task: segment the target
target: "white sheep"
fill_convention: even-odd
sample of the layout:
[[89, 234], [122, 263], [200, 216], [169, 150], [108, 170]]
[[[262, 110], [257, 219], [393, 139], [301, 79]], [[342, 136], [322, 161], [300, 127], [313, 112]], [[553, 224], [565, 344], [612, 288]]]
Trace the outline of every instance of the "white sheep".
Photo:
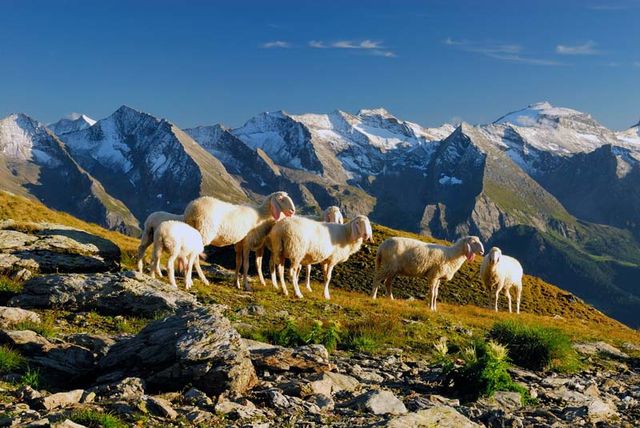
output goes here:
[[491, 289], [496, 286], [495, 299], [495, 311], [498, 311], [498, 303], [500, 291], [504, 289], [504, 293], [507, 297], [508, 301], [509, 312], [512, 313], [512, 304], [510, 290], [511, 286], [515, 286], [516, 292], [516, 313], [520, 314], [520, 306], [522, 290], [522, 286], [523, 268], [517, 259], [502, 254], [501, 250], [497, 247], [492, 247], [488, 253], [484, 258], [480, 270], [480, 276], [485, 286]]
[[393, 237], [386, 240], [379, 246], [375, 261], [375, 269], [372, 298], [376, 299], [378, 289], [381, 283], [385, 283], [389, 297], [393, 300], [392, 289], [392, 282], [397, 275], [413, 277], [424, 277], [427, 281], [431, 291], [431, 302], [430, 307], [433, 312], [437, 309], [438, 288], [441, 281], [450, 281], [455, 274], [466, 260], [472, 261], [476, 254], [484, 255], [484, 248], [479, 238], [475, 236], [468, 236], [459, 239], [451, 246], [447, 246], [426, 243], [415, 239], [397, 237]]
[[150, 214], [146, 219], [144, 223], [144, 230], [141, 237], [141, 241], [137, 251], [137, 265], [139, 273], [143, 273], [144, 257], [147, 248], [153, 244], [155, 229], [164, 221], [170, 220], [183, 221], [183, 215], [179, 214], [174, 214], [162, 211], [158, 211]]
[[273, 224], [284, 216], [288, 217], [295, 214], [295, 205], [286, 192], [276, 192], [271, 194], [258, 206], [237, 205], [225, 202], [212, 197], [201, 197], [191, 202], [186, 208], [184, 214], [185, 222], [192, 226], [201, 233], [203, 243], [220, 247], [230, 245], [236, 245], [236, 286], [240, 289], [239, 272], [241, 263], [243, 267], [244, 289], [250, 290], [248, 282], [249, 253], [261, 247]]
[[[302, 217], [326, 222], [331, 223], [344, 224], [344, 219], [339, 207], [335, 206], [328, 206], [320, 216], [302, 216]], [[270, 247], [268, 240], [265, 240], [265, 245], [257, 250], [256, 251], [256, 263], [261, 285], [266, 285], [262, 273], [262, 262], [264, 251], [264, 247]], [[308, 291], [312, 291], [311, 286], [311, 266], [309, 263], [306, 267], [306, 288]], [[277, 290], [277, 281], [274, 284]], [[270, 261], [273, 262], [273, 256]]]
[[164, 251], [169, 253], [167, 265], [168, 274], [171, 285], [177, 287], [175, 280], [174, 265], [176, 259], [180, 258], [185, 261], [185, 288], [189, 289], [192, 285], [192, 269], [194, 265], [201, 281], [207, 285], [209, 284], [201, 269], [199, 262], [199, 255], [203, 252], [204, 248], [201, 236], [198, 231], [187, 224], [179, 221], [169, 220], [163, 222], [156, 228], [154, 233], [152, 271], [152, 278], [157, 274], [161, 276], [160, 267], [160, 259]]
[[[318, 219], [321, 221], [331, 223], [344, 224], [344, 219], [339, 207], [337, 206], [329, 206], [324, 210], [322, 214]], [[311, 264], [306, 264], [306, 282], [305, 286], [308, 291], [312, 291], [311, 284]]]
[[364, 240], [374, 241], [370, 221], [366, 216], [359, 215], [346, 224], [320, 222], [301, 217], [292, 217], [277, 223], [270, 232], [269, 237], [274, 263], [271, 271], [272, 281], [276, 283], [275, 268], [277, 267], [283, 292], [288, 295], [284, 277], [284, 263], [286, 258], [291, 261], [290, 272], [296, 297], [303, 298], [299, 288], [299, 274], [301, 265], [322, 264], [324, 276], [324, 297], [330, 300], [329, 287], [333, 269], [336, 264], [346, 261], [351, 255], [359, 250]]

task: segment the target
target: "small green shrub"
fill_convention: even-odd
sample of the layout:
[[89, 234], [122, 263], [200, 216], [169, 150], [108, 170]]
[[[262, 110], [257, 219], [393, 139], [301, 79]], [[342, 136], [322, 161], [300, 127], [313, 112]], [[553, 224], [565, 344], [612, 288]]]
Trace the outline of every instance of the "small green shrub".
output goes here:
[[516, 321], [503, 321], [495, 324], [489, 333], [491, 338], [507, 347], [510, 357], [515, 364], [528, 369], [540, 371], [549, 369], [562, 372], [574, 372], [580, 368], [580, 362], [577, 353], [572, 347], [570, 338], [559, 329], [524, 324]]
[[329, 352], [335, 351], [341, 339], [340, 336], [340, 329], [338, 324], [331, 322], [326, 328], [321, 321], [315, 321], [310, 331], [305, 338], [306, 343], [320, 344], [324, 345]]
[[68, 416], [72, 421], [90, 428], [124, 428], [127, 426], [124, 422], [114, 415], [107, 413], [91, 409], [81, 409], [73, 412]]
[[6, 346], [0, 346], [0, 373], [4, 374], [13, 372], [25, 366], [25, 361], [23, 356], [18, 352]]
[[41, 384], [41, 379], [39, 370], [35, 369], [28, 368], [25, 372], [21, 377], [19, 384], [29, 386], [35, 389], [39, 389]]
[[481, 397], [490, 397], [497, 391], [514, 391], [520, 393], [524, 402], [531, 400], [527, 390], [521, 385], [514, 382], [508, 372], [509, 363], [507, 348], [495, 342], [476, 341], [473, 345], [463, 349], [460, 354], [463, 364], [456, 366], [452, 363], [445, 365], [447, 382], [464, 400], [473, 401]]
[[288, 347], [300, 346], [306, 343], [305, 338], [305, 334], [295, 323], [293, 319], [289, 319], [283, 328], [274, 332], [269, 333], [268, 336], [271, 342], [278, 345]]
[[379, 348], [379, 344], [377, 339], [369, 334], [363, 333], [358, 333], [354, 334], [350, 334], [347, 336], [343, 347], [348, 350], [369, 353], [373, 352]]
[[17, 330], [29, 330], [33, 331], [46, 338], [52, 338], [55, 334], [55, 329], [50, 319], [46, 319], [39, 323], [31, 321], [23, 321], [14, 325], [13, 328]]

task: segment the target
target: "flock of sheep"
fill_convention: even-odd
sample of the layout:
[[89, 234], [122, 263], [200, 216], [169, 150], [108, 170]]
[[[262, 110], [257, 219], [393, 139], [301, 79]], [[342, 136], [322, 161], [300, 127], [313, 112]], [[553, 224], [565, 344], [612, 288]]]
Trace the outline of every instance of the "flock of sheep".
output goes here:
[[[259, 206], [236, 205], [211, 197], [200, 197], [189, 203], [182, 216], [161, 211], [152, 213], [146, 220], [137, 256], [139, 272], [143, 271], [144, 255], [147, 248], [153, 243], [152, 276], [162, 276], [160, 262], [163, 252], [169, 253], [167, 270], [170, 282], [175, 288], [175, 261], [185, 271], [185, 288], [192, 286], [192, 271], [194, 267], [202, 282], [209, 284], [200, 266], [199, 256], [204, 250], [204, 245], [225, 246], [234, 245], [236, 254], [236, 286], [240, 289], [240, 269], [245, 290], [250, 290], [248, 279], [249, 259], [251, 251], [255, 252], [258, 275], [261, 285], [266, 285], [262, 272], [262, 260], [265, 247], [271, 251], [270, 273], [273, 286], [289, 295], [284, 277], [285, 259], [290, 261], [289, 272], [296, 297], [303, 298], [299, 285], [299, 276], [303, 265], [307, 268], [306, 287], [311, 292], [310, 281], [311, 264], [320, 264], [324, 275], [324, 298], [330, 299], [329, 289], [333, 268], [359, 250], [364, 241], [374, 242], [370, 220], [361, 214], [345, 223], [338, 207], [328, 207], [320, 218], [295, 215], [295, 205], [286, 192], [271, 193]], [[466, 260], [472, 261], [476, 255], [484, 256], [484, 247], [477, 236], [465, 236], [450, 246], [431, 244], [409, 238], [391, 237], [379, 245], [376, 256], [372, 298], [376, 298], [379, 285], [384, 282], [389, 297], [393, 300], [392, 283], [396, 276], [424, 277], [431, 289], [431, 310], [436, 311], [439, 284], [452, 278]], [[484, 258], [480, 270], [481, 279], [487, 287], [495, 288], [495, 310], [498, 311], [498, 298], [503, 289], [512, 312], [510, 288], [516, 286], [516, 313], [520, 312], [523, 269], [516, 259], [502, 254], [499, 248], [493, 247]]]

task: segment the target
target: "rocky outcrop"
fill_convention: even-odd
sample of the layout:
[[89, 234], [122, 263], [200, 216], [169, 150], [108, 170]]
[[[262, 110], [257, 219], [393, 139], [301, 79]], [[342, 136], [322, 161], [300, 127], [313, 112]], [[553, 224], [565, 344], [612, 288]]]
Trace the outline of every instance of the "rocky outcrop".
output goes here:
[[301, 371], [323, 372], [331, 369], [331, 365], [329, 362], [329, 355], [325, 347], [321, 345], [307, 345], [294, 348], [287, 348], [268, 344], [247, 339], [243, 339], [243, 341], [249, 351], [252, 362], [257, 367], [275, 370], [286, 371], [294, 370]]
[[428, 428], [432, 427], [447, 428], [478, 428], [482, 426], [473, 422], [458, 412], [454, 408], [447, 406], [435, 406], [431, 408], [412, 413], [392, 419], [387, 423], [386, 427], [391, 428]]
[[24, 322], [40, 323], [40, 316], [34, 312], [26, 310], [19, 308], [0, 306], [0, 328], [6, 328]]
[[110, 241], [81, 230], [61, 225], [46, 223], [18, 223], [12, 220], [0, 222], [0, 273], [6, 273], [23, 269], [41, 273], [90, 272], [105, 272], [119, 269], [120, 257], [120, 249]]
[[22, 293], [10, 300], [9, 305], [32, 308], [53, 308], [76, 311], [81, 310], [92, 310], [111, 315], [119, 314], [151, 317], [164, 312], [174, 311], [179, 308], [190, 307], [196, 305], [196, 299], [190, 294], [175, 288], [166, 283], [133, 271], [113, 273], [47, 275], [34, 278], [25, 283]]
[[206, 307], [193, 308], [150, 324], [134, 337], [123, 340], [113, 346], [99, 364], [102, 374], [101, 379], [113, 379], [135, 376], [142, 378], [151, 390], [178, 390], [190, 384], [210, 394], [219, 394], [225, 391], [232, 395], [238, 395], [247, 392], [258, 381], [247, 350], [239, 335], [223, 315], [224, 307], [219, 305]]

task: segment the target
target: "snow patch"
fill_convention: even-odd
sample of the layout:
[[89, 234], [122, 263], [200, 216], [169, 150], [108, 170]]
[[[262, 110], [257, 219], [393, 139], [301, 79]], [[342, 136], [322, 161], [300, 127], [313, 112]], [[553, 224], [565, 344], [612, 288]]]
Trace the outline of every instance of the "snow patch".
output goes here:
[[445, 185], [458, 185], [463, 183], [463, 181], [462, 180], [455, 177], [444, 175], [438, 180], [440, 184]]

